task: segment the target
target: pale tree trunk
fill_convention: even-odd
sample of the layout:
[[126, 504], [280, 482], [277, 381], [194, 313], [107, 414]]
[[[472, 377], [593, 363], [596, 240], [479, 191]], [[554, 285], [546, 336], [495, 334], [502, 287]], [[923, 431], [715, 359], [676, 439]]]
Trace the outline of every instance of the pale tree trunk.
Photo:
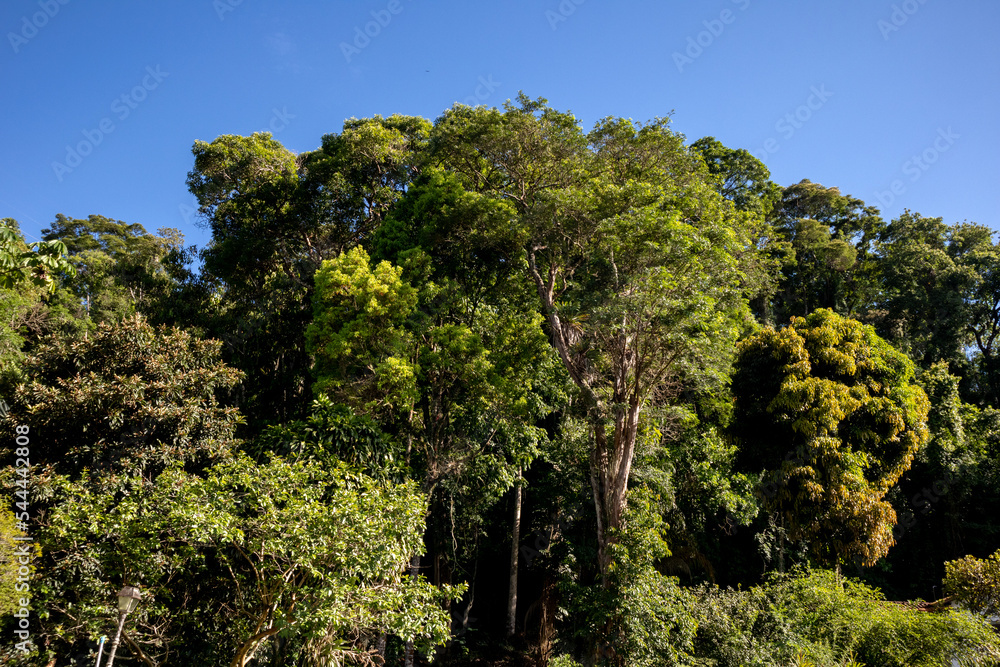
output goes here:
[[784, 516], [783, 512], [780, 516], [780, 525], [778, 533], [779, 539], [779, 572], [783, 574], [785, 573], [785, 539]]
[[476, 620], [471, 618], [471, 610], [473, 606], [475, 597], [475, 584], [478, 567], [478, 557], [475, 565], [468, 591], [469, 593], [469, 598], [468, 602], [465, 606], [461, 616], [461, 629], [460, 634], [465, 634], [467, 631], [471, 620]]
[[[414, 645], [412, 640], [408, 640], [406, 644], [404, 652], [404, 667], [413, 667], [414, 663]], [[414, 580], [417, 576], [417, 572], [419, 565], [419, 556], [414, 555], [410, 563], [410, 575]]]
[[230, 667], [243, 667], [251, 660], [263, 641], [277, 633], [279, 629], [271, 628], [270, 629], [260, 632], [249, 639], [240, 647], [232, 662]]
[[[571, 323], [563, 323], [556, 307], [557, 293], [557, 269], [551, 265], [544, 276], [536, 263], [535, 249], [530, 249], [528, 255], [529, 271], [535, 283], [551, 333], [551, 342], [573, 381], [584, 393], [595, 442], [591, 452], [591, 483], [597, 517], [598, 561], [602, 584], [606, 589], [611, 561], [610, 549], [621, 526], [627, 499], [628, 480], [633, 460], [642, 398], [638, 376], [643, 374], [637, 364], [631, 338], [625, 334], [620, 341], [610, 404], [617, 406], [610, 410], [592, 385], [594, 371], [585, 355], [578, 355], [572, 341], [579, 339]], [[609, 442], [607, 426], [614, 422], [613, 436]]]
[[512, 540], [510, 558], [508, 602], [507, 603], [507, 614], [506, 635], [509, 639], [515, 634], [516, 626], [517, 591], [518, 571], [520, 527], [522, 499], [522, 484], [519, 480], [515, 488], [513, 525], [512, 526]]
[[615, 426], [613, 440], [609, 443], [606, 431], [606, 422], [599, 417], [592, 421], [595, 445], [591, 457], [591, 482], [597, 518], [598, 558], [603, 587], [608, 585], [607, 575], [611, 563], [610, 548], [618, 539], [617, 532], [622, 526], [627, 500], [628, 481], [634, 454], [640, 408], [638, 401], [633, 400], [628, 410], [615, 410]]

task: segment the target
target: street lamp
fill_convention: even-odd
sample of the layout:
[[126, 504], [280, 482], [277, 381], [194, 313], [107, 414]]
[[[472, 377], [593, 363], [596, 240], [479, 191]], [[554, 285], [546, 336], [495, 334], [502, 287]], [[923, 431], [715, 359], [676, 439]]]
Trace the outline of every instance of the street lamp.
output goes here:
[[127, 615], [135, 609], [141, 597], [139, 589], [133, 586], [124, 586], [118, 594], [119, 622], [116, 634], [112, 644], [106, 667], [112, 667], [123, 629], [124, 623]]

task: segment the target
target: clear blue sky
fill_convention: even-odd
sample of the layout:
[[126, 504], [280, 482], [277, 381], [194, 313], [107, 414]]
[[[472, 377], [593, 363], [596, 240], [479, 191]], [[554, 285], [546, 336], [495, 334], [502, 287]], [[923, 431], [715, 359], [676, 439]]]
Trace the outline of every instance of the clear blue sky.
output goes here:
[[[182, 0], [163, 1], [5, 0], [0, 8], [0, 76], [4, 113], [0, 131], [0, 217], [14, 217], [32, 238], [59, 213], [74, 217], [99, 214], [156, 228], [180, 227], [190, 243], [205, 244], [207, 233], [196, 226], [185, 184], [193, 141], [272, 128], [281, 143], [297, 153], [317, 148], [324, 133], [338, 132], [346, 118], [401, 113], [434, 118], [457, 100], [499, 105], [521, 91], [576, 114], [586, 128], [608, 114], [645, 120], [673, 112], [673, 127], [692, 141], [707, 134], [760, 155], [782, 186], [807, 178], [877, 204], [890, 219], [907, 208], [951, 222], [969, 220], [1000, 228], [1000, 131], [997, 124], [1000, 81], [1000, 4], [995, 0], [843, 0], [838, 2], [745, 0], [614, 2], [598, 0], [479, 1], [383, 0], [364, 1]], [[367, 28], [375, 37], [357, 38]]]

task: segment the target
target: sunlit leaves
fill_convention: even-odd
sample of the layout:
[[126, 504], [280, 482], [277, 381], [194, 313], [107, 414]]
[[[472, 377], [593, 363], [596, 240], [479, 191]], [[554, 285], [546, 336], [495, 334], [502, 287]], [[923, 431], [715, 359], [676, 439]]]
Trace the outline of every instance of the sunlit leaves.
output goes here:
[[59, 241], [43, 241], [26, 244], [16, 222], [8, 217], [0, 221], [0, 288], [12, 289], [26, 283], [44, 287], [50, 291], [54, 291], [58, 283], [57, 279], [60, 274], [74, 274], [76, 269], [65, 260], [67, 249], [65, 244]]
[[[422, 578], [410, 578], [405, 569], [412, 555], [421, 551], [425, 500], [412, 485], [387, 485], [338, 465], [324, 465], [314, 461], [288, 462], [277, 457], [259, 465], [242, 456], [216, 465], [202, 478], [171, 467], [151, 482], [130, 477], [118, 498], [90, 490], [96, 480], [85, 478], [78, 484], [61, 481], [59, 499], [42, 537], [53, 556], [53, 572], [95, 593], [113, 588], [120, 576], [144, 590], [144, 600], [136, 626], [136, 638], [151, 651], [184, 651], [183, 642], [211, 636], [212, 628], [186, 627], [183, 637], [176, 628], [202, 613], [191, 606], [206, 591], [215, 591], [214, 611], [228, 627], [215, 648], [227, 662], [237, 653], [252, 654], [259, 644], [279, 633], [304, 652], [329, 657], [364, 654], [365, 644], [386, 631], [429, 648], [447, 638], [450, 624], [440, 602], [457, 591], [433, 588]], [[103, 611], [85, 603], [74, 610], [94, 629]], [[93, 545], [84, 553], [77, 551], [80, 542]], [[163, 637], [155, 628], [175, 628]]]
[[827, 310], [820, 310], [806, 318], [793, 318], [791, 325], [778, 332], [768, 328], [741, 342], [733, 385], [737, 410], [737, 429], [745, 468], [766, 471], [762, 491], [766, 506], [784, 515], [794, 539], [808, 540], [815, 556], [827, 562], [853, 557], [869, 565], [886, 553], [894, 542], [891, 533], [896, 514], [883, 497], [909, 467], [918, 448], [927, 438], [926, 422], [929, 406], [923, 391], [915, 385], [912, 363], [876, 336], [871, 328]]
[[1000, 550], [985, 558], [979, 559], [969, 556], [945, 563], [945, 572], [944, 586], [947, 593], [954, 596], [964, 606], [976, 612], [991, 616], [1000, 615]]
[[415, 400], [416, 369], [412, 362], [412, 337], [402, 326], [417, 303], [417, 291], [401, 278], [402, 270], [384, 261], [371, 268], [367, 253], [361, 248], [355, 248], [335, 259], [326, 261], [316, 275], [313, 321], [307, 330], [308, 349], [315, 358], [316, 393], [333, 392], [341, 401], [363, 407], [366, 412], [377, 412], [385, 407], [404, 405]]

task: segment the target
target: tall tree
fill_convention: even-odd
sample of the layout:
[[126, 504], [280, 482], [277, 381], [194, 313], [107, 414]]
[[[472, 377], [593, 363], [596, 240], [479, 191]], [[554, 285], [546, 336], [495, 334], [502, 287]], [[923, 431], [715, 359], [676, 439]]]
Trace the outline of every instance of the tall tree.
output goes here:
[[529, 463], [545, 433], [534, 424], [547, 408], [535, 385], [545, 381], [554, 365], [539, 327], [540, 319], [514, 309], [497, 309], [481, 304], [474, 318], [468, 318], [468, 309], [454, 304], [464, 302], [464, 294], [455, 283], [431, 281], [429, 257], [418, 248], [404, 253], [405, 267], [396, 267], [385, 261], [374, 264], [362, 248], [356, 248], [324, 263], [316, 275], [315, 315], [307, 333], [310, 352], [315, 356], [316, 391], [374, 420], [394, 441], [432, 507], [427, 539], [437, 582], [465, 576], [464, 565], [474, 561], [484, 513], [513, 485], [519, 468]]
[[968, 393], [972, 394], [975, 401], [995, 407], [1000, 407], [1000, 241], [994, 242], [994, 232], [985, 226], [972, 223], [961, 223], [952, 226], [949, 235], [949, 249], [956, 262], [972, 273], [971, 282], [963, 292], [965, 322], [967, 330], [963, 342], [968, 341], [975, 347], [967, 385]]
[[741, 342], [732, 383], [736, 404], [735, 434], [740, 444], [740, 468], [763, 474], [761, 491], [766, 508], [778, 513], [793, 540], [806, 540], [814, 556], [821, 562], [834, 565], [857, 559], [868, 566], [886, 554], [894, 542], [892, 532], [897, 516], [885, 496], [911, 464], [914, 456], [927, 437], [928, 398], [914, 382], [914, 364], [876, 335], [873, 328], [822, 308], [806, 318], [793, 318], [790, 325], [778, 331], [767, 328]]
[[200, 212], [213, 232], [212, 243], [203, 251], [204, 273], [217, 294], [221, 309], [207, 329], [227, 343], [230, 361], [248, 373], [247, 382], [241, 387], [240, 402], [252, 416], [254, 432], [268, 421], [281, 421], [303, 416], [308, 408], [308, 360], [303, 332], [308, 324], [313, 276], [321, 262], [370, 239], [395, 201], [400, 198], [419, 169], [420, 152], [428, 123], [420, 118], [396, 116], [347, 121], [341, 133], [326, 135], [319, 150], [296, 156], [265, 132], [246, 137], [224, 135], [211, 142], [194, 143], [195, 166], [188, 176], [188, 187], [198, 199]]
[[330, 258], [357, 245], [368, 245], [384, 220], [421, 172], [430, 125], [425, 119], [411, 116], [395, 115], [386, 118], [376, 116], [365, 119], [348, 119], [340, 133], [323, 135], [321, 149], [303, 155], [301, 161], [303, 178], [297, 211], [300, 218], [311, 221], [325, 231], [325, 240], [311, 244], [318, 250], [317, 261]]
[[691, 149], [701, 155], [707, 166], [710, 174], [717, 178], [717, 188], [722, 196], [729, 200], [740, 210], [757, 212], [766, 216], [781, 198], [782, 190], [777, 184], [770, 180], [770, 172], [764, 164], [745, 149], [729, 149], [713, 137], [704, 137], [691, 144]]
[[592, 427], [591, 482], [598, 523], [599, 571], [606, 576], [612, 563], [612, 547], [621, 528], [641, 415], [647, 406], [668, 401], [677, 383], [707, 378], [727, 365], [728, 351], [747, 315], [746, 296], [756, 266], [753, 242], [760, 218], [737, 210], [717, 193], [701, 158], [684, 148], [682, 138], [670, 131], [665, 118], [641, 126], [622, 119], [603, 119], [589, 135], [582, 132], [575, 118], [522, 96], [517, 105], [509, 104], [502, 110], [455, 106], [438, 120], [431, 138], [435, 158], [459, 175], [466, 188], [510, 204], [513, 224], [522, 232], [526, 276], [536, 291], [550, 341], [580, 394], [577, 404]]
[[202, 250], [204, 284], [213, 294], [217, 307], [207, 314], [205, 329], [225, 343], [226, 361], [248, 373], [246, 380], [237, 390], [234, 401], [251, 417], [251, 433], [268, 421], [282, 421], [300, 416], [308, 406], [306, 378], [308, 366], [302, 333], [308, 321], [308, 296], [313, 266], [303, 254], [311, 241], [312, 226], [293, 212], [300, 180], [296, 156], [265, 132], [246, 137], [224, 135], [209, 143], [197, 141], [193, 149], [195, 164], [188, 176], [188, 187], [198, 200], [200, 212], [213, 234], [210, 244]]
[[[924, 368], [938, 361], [947, 361], [958, 372], [965, 364], [965, 347], [974, 341], [969, 326], [968, 304], [973, 300], [979, 278], [975, 269], [966, 261], [984, 248], [982, 235], [959, 232], [945, 224], [941, 218], [929, 218], [907, 211], [887, 225], [879, 239], [883, 288], [878, 316], [874, 321], [881, 335], [901, 349]], [[987, 306], [989, 297], [980, 293], [978, 303]], [[988, 235], [985, 239], [988, 250]]]
[[848, 316], [863, 315], [872, 305], [878, 293], [877, 265], [875, 261], [875, 244], [884, 225], [876, 209], [849, 195], [842, 195], [839, 189], [804, 180], [785, 189], [780, 200], [771, 212], [769, 220], [777, 235], [788, 243], [788, 253], [775, 306], [775, 321], [782, 324], [791, 316], [804, 316], [817, 308], [829, 308]]
[[[59, 213], [55, 221], [42, 231], [45, 240], [64, 243], [75, 272], [61, 275], [61, 286], [65, 293], [60, 295], [59, 304], [72, 316], [84, 321], [84, 326], [139, 313], [147, 314], [154, 311], [171, 291], [174, 279], [168, 257], [182, 252], [183, 236], [177, 229], [162, 228], [155, 235], [147, 232], [141, 224], [116, 221], [94, 214], [85, 219], [71, 219]], [[60, 307], [53, 303], [52, 314]]]

